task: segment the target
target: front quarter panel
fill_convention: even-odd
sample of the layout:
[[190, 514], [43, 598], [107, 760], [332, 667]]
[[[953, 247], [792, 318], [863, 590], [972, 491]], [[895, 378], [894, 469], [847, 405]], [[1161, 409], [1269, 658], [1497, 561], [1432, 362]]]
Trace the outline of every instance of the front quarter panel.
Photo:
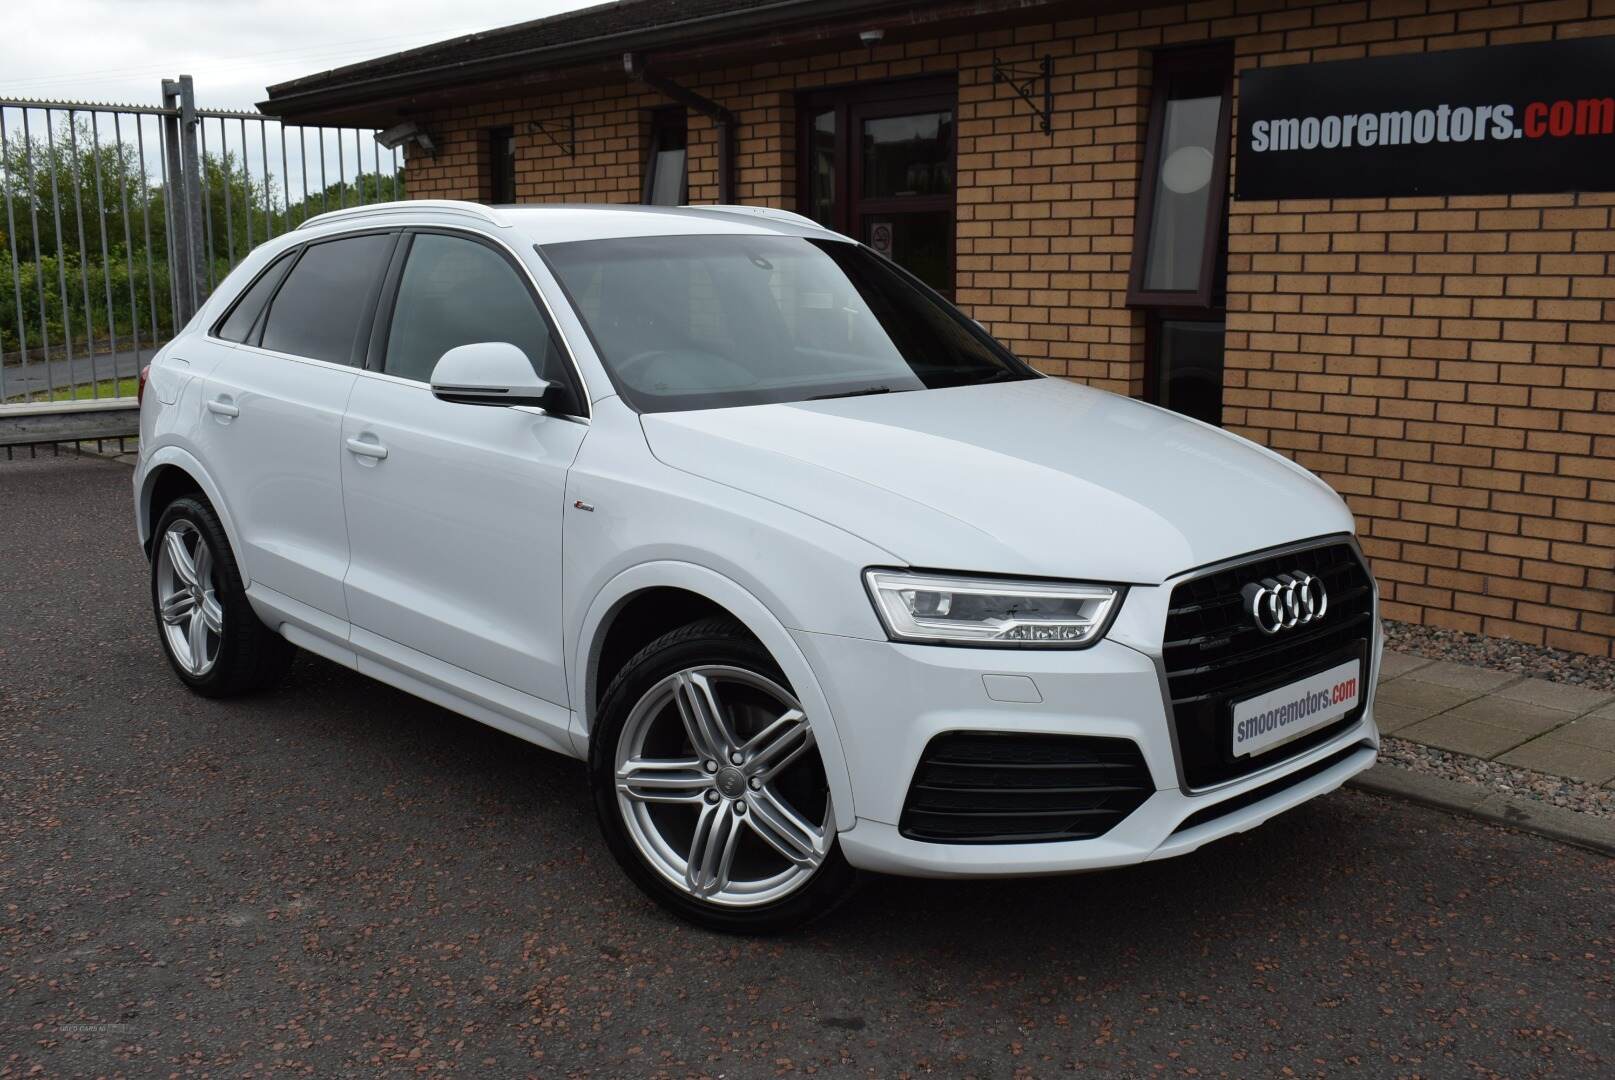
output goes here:
[[866, 565], [896, 562], [893, 555], [841, 530], [773, 502], [664, 466], [652, 457], [634, 413], [614, 397], [597, 403], [591, 431], [570, 474], [565, 513], [566, 644], [570, 695], [577, 709], [579, 750], [584, 752], [595, 709], [593, 669], [601, 631], [612, 614], [633, 594], [652, 587], [680, 587], [713, 600], [741, 620], [769, 649], [821, 730], [821, 743], [841, 828], [851, 827], [853, 808], [834, 717], [790, 631], [808, 630], [839, 636], [884, 640], [885, 636], [862, 585], [861, 571]]

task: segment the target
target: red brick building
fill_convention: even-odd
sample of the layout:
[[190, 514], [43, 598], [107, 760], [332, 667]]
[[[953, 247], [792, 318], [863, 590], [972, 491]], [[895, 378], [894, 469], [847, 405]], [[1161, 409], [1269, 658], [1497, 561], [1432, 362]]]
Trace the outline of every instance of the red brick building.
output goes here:
[[[507, 201], [734, 201], [792, 208], [875, 246], [945, 292], [1038, 368], [1195, 414], [1290, 455], [1330, 481], [1351, 503], [1382, 588], [1387, 616], [1609, 656], [1615, 633], [1615, 169], [1597, 191], [1586, 175], [1615, 142], [1598, 109], [1615, 90], [1615, 63], [1587, 62], [1611, 75], [1606, 91], [1517, 110], [1512, 130], [1566, 138], [1553, 165], [1487, 189], [1488, 165], [1535, 145], [1528, 140], [1453, 151], [1453, 169], [1400, 165], [1395, 153], [1371, 169], [1385, 194], [1242, 197], [1240, 167], [1301, 192], [1364, 180], [1362, 154], [1312, 172], [1258, 159], [1255, 123], [1241, 130], [1241, 97], [1253, 102], [1258, 71], [1290, 67], [1288, 87], [1374, 86], [1377, 68], [1330, 62], [1455, 52], [1479, 81], [1439, 107], [1440, 140], [1475, 140], [1512, 134], [1463, 97], [1526, 44], [1615, 38], [1615, 0], [1369, 0], [1362, 2], [1232, 0], [1160, 5], [1009, 0], [957, 2], [633, 0], [462, 38], [274, 86], [263, 110], [295, 120], [417, 126], [406, 156], [410, 196]], [[1339, 118], [1311, 116], [1299, 97], [1296, 121], [1272, 120], [1274, 137], [1329, 146]], [[1433, 141], [1437, 111], [1409, 112], [1403, 143]], [[1398, 123], [1393, 112], [1349, 126], [1364, 147]], [[1436, 170], [1452, 190], [1429, 190]]]

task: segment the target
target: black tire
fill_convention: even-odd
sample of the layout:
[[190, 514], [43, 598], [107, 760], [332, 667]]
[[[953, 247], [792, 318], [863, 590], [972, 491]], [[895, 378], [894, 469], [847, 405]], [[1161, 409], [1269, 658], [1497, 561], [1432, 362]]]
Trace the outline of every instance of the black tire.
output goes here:
[[[153, 533], [150, 584], [153, 612], [162, 649], [176, 675], [190, 690], [209, 698], [228, 698], [266, 689], [276, 684], [285, 672], [296, 649], [259, 620], [248, 601], [239, 568], [225, 532], [213, 508], [200, 495], [179, 497], [164, 510]], [[216, 657], [211, 667], [200, 675], [193, 674], [175, 652], [166, 633], [159, 593], [160, 546], [177, 523], [187, 523], [210, 548], [215, 595], [223, 614]]]
[[609, 849], [628, 876], [657, 903], [684, 919], [715, 931], [743, 934], [768, 934], [796, 929], [831, 912], [851, 894], [858, 878], [833, 839], [818, 869], [795, 892], [767, 904], [750, 907], [729, 907], [698, 898], [669, 883], [651, 866], [629, 833], [617, 798], [615, 757], [624, 727], [636, 704], [661, 681], [677, 672], [704, 665], [728, 665], [756, 673], [788, 689], [790, 685], [768, 652], [739, 624], [728, 618], [711, 618], [692, 623], [663, 635], [634, 655], [613, 678], [601, 702], [590, 748], [589, 772], [597, 815]]

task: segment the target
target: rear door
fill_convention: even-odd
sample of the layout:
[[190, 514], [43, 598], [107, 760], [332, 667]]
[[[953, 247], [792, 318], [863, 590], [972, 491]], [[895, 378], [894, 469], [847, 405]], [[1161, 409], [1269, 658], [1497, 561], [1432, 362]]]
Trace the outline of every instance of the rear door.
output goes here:
[[[557, 705], [568, 703], [562, 647], [562, 521], [566, 476], [587, 431], [580, 394], [562, 346], [524, 268], [508, 250], [477, 233], [419, 230], [408, 236], [382, 303], [368, 367], [355, 384], [343, 427], [343, 485], [353, 550], [345, 587], [355, 645], [428, 677], [434, 665], [389, 646], [388, 642]], [[429, 389], [430, 372], [444, 352], [461, 344], [505, 341], [522, 349], [542, 377], [568, 390], [551, 414], [533, 408], [455, 404], [438, 400]]]
[[220, 359], [204, 379], [200, 453], [229, 504], [239, 534], [242, 570], [254, 589], [268, 589], [344, 622], [347, 616], [342, 583], [349, 555], [341, 491], [341, 421], [363, 352], [384, 269], [398, 234], [383, 230], [312, 243], [270, 265], [215, 328], [215, 335], [232, 346], [218, 349]]

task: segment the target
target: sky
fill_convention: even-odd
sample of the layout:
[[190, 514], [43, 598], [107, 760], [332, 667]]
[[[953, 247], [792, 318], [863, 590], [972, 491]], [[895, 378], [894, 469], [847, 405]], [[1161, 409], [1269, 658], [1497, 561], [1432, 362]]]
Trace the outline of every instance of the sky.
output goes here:
[[591, 0], [361, 0], [2, 0], [4, 33], [0, 33], [0, 98], [41, 98], [160, 105], [160, 80], [183, 73], [193, 75], [200, 107], [245, 110], [264, 99], [267, 85], [455, 36], [587, 6]]

